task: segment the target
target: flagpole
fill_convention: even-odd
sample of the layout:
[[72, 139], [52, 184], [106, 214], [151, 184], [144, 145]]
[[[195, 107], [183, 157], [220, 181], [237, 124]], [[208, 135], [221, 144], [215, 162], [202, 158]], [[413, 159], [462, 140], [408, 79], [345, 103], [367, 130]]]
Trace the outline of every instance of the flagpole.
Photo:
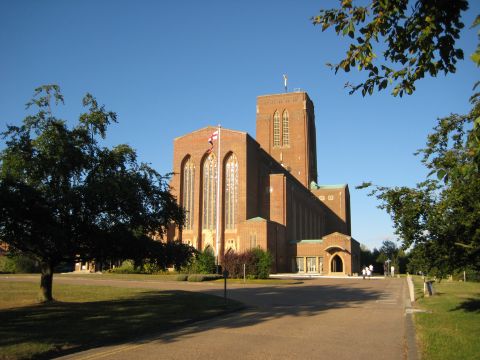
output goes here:
[[217, 188], [216, 195], [216, 257], [217, 273], [218, 271], [219, 260], [220, 244], [220, 208], [221, 210], [220, 203], [220, 176], [222, 172], [220, 167], [221, 163], [221, 126], [219, 123], [218, 128], [218, 137], [217, 160], [217, 185], [216, 183]]

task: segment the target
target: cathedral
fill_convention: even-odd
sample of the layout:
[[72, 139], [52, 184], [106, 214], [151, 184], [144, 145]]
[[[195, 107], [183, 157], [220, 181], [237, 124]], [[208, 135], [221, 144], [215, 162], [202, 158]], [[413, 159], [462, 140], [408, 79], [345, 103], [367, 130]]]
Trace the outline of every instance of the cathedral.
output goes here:
[[251, 248], [259, 247], [270, 252], [273, 258], [272, 273], [290, 272], [329, 275], [353, 275], [360, 271], [360, 247], [358, 242], [351, 237], [350, 200], [348, 184], [326, 185], [317, 185], [316, 136], [314, 106], [307, 93], [298, 91], [288, 93], [258, 96], [256, 110], [256, 138], [251, 137], [247, 132], [211, 126], [197, 130], [174, 139], [173, 177], [171, 183], [172, 192], [186, 211], [186, 221], [184, 227], [169, 232], [169, 240], [178, 239], [193, 246], [199, 250], [211, 249], [218, 257], [220, 264], [225, 253], [229, 251], [242, 252]]

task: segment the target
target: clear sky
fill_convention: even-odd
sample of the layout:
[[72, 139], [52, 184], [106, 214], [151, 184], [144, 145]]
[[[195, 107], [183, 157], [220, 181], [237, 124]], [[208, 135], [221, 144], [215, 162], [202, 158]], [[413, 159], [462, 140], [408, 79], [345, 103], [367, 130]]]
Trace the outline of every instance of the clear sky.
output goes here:
[[466, 60], [460, 63], [456, 74], [420, 81], [413, 96], [394, 99], [387, 91], [364, 98], [360, 95], [349, 95], [343, 86], [347, 80], [354, 83], [361, 77], [357, 72], [336, 75], [324, 65], [328, 62], [336, 62], [342, 56], [346, 43], [332, 32], [322, 33], [320, 28], [312, 25], [310, 19], [322, 7], [337, 6], [337, 1], [299, 1], [287, 0], [239, 1], [156, 1], [88, 0], [54, 1], [48, 0], [0, 1], [0, 130], [5, 130], [5, 124], [19, 124], [28, 113], [24, 106], [38, 85], [54, 83], [60, 85], [66, 101], [65, 106], [56, 110], [57, 116], [74, 122], [82, 111], [81, 98], [89, 91], [108, 109], [117, 112], [119, 123], [110, 127], [107, 145], [127, 143], [136, 149], [140, 160], [149, 163], [162, 174], [172, 171], [173, 138], [206, 126], [220, 124], [224, 127], [248, 132], [255, 138], [256, 96], [283, 92], [283, 73], [289, 76], [289, 89], [300, 88], [306, 91], [315, 104], [319, 184], [349, 183], [351, 193], [352, 236], [370, 248], [379, 247], [384, 239], [395, 239], [389, 216], [377, 207], [377, 201], [354, 187], [365, 181], [387, 186], [402, 185], [412, 186], [423, 179], [426, 173], [414, 151], [422, 147], [437, 118], [470, 110], [468, 99], [480, 72], [468, 58], [477, 44], [476, 30], [469, 27], [480, 10], [480, 2], [471, 0], [471, 9], [463, 16], [466, 27], [459, 42], [466, 55]]

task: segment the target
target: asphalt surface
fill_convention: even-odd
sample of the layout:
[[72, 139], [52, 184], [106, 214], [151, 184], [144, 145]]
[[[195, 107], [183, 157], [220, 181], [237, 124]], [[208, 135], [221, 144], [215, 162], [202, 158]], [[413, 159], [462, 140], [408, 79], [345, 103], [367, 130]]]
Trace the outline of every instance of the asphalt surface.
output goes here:
[[[414, 330], [405, 311], [409, 304], [405, 279], [380, 279], [364, 280], [360, 278], [340, 279], [307, 279], [294, 285], [257, 285], [229, 284], [228, 297], [247, 304], [247, 308], [242, 311], [192, 324], [173, 331], [118, 345], [101, 347], [62, 357], [61, 359], [263, 359], [353, 359], [357, 360], [396, 359], [416, 359], [416, 353], [411, 344]], [[57, 277], [54, 282], [85, 284], [101, 284], [113, 286], [196, 291], [223, 296], [223, 286], [219, 283], [193, 283], [165, 281], [136, 281]]]

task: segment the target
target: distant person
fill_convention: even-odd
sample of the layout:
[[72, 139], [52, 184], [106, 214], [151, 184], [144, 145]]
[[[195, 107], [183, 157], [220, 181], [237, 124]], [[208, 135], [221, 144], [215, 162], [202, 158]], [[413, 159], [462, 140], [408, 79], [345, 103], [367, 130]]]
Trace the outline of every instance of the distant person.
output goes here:
[[371, 277], [371, 271], [369, 267], [366, 267], [365, 270], [366, 270], [366, 274], [369, 280]]
[[387, 263], [384, 263], [384, 276], [386, 277], [388, 274], [388, 267]]
[[374, 275], [373, 274], [373, 269], [374, 269], [372, 264], [369, 265], [370, 276]]
[[366, 273], [366, 269], [364, 266], [362, 269], [362, 276], [364, 281], [365, 279], [365, 278], [367, 271]]
[[391, 276], [394, 277], [395, 275], [395, 268], [392, 264], [390, 271], [391, 269]]

